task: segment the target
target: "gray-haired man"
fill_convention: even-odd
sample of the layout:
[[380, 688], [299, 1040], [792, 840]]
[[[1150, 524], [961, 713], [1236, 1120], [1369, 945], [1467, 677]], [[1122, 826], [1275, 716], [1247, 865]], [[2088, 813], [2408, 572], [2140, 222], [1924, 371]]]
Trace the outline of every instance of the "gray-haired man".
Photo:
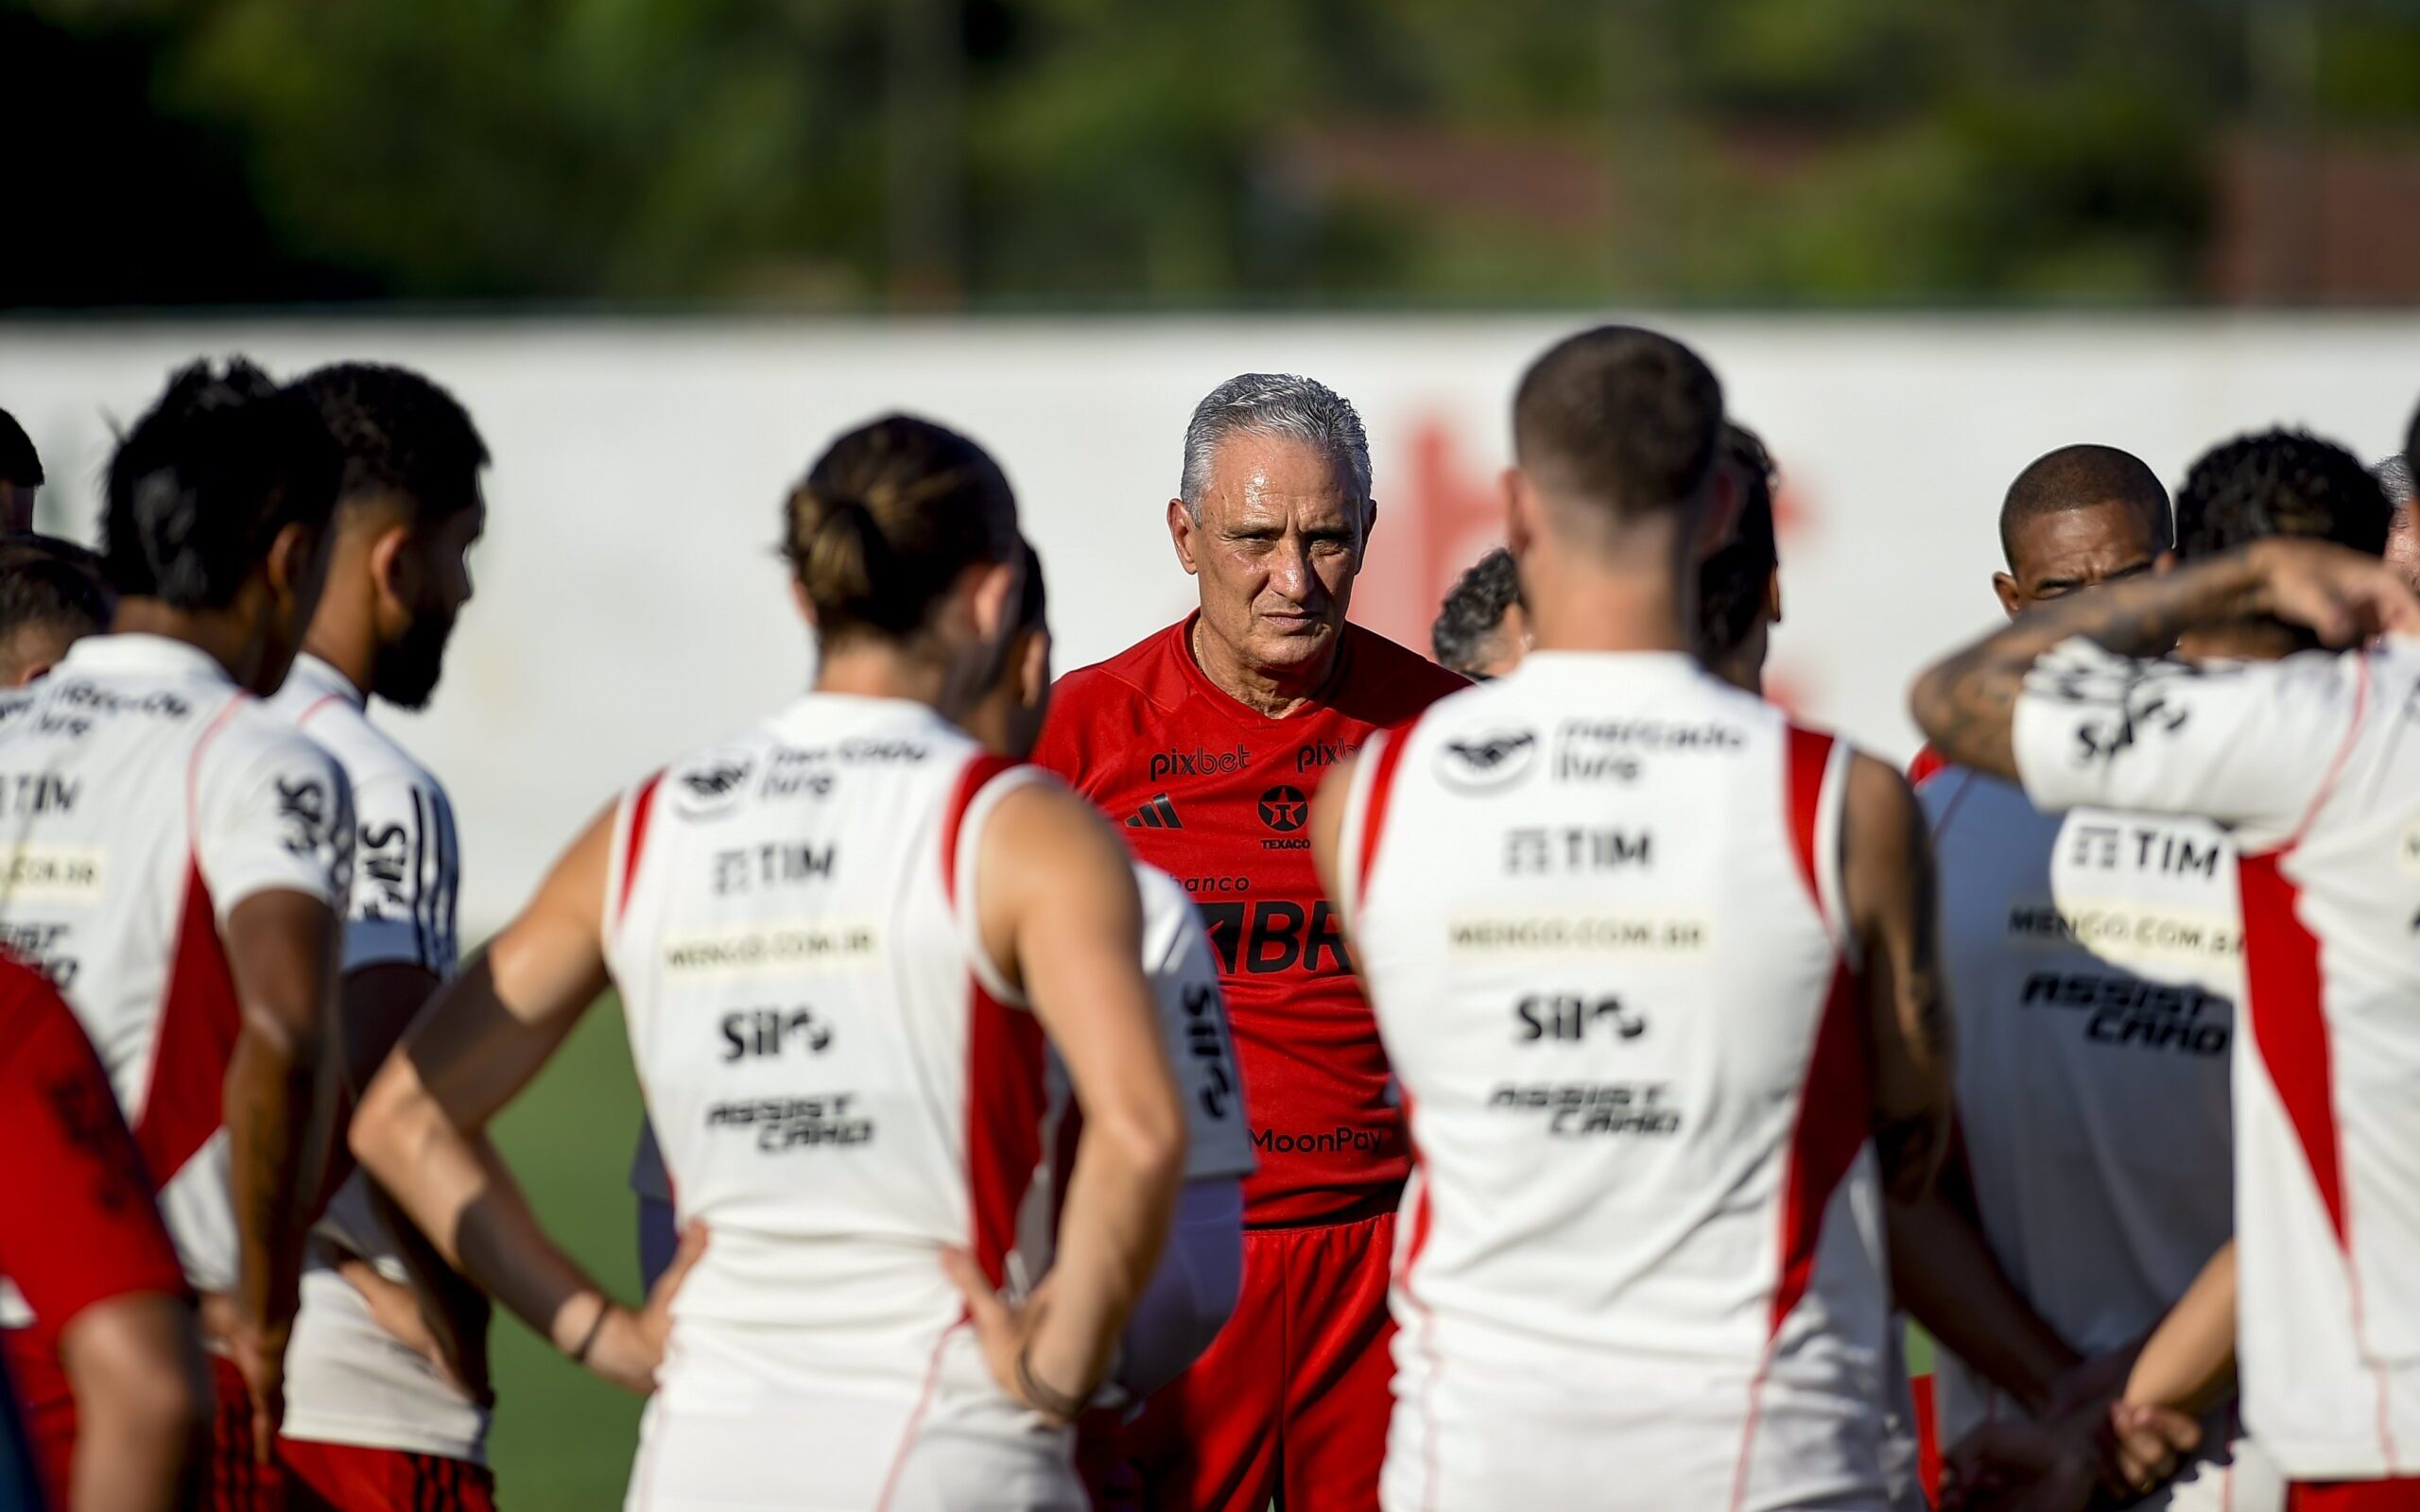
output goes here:
[[1136, 854], [1178, 878], [1199, 903], [1218, 954], [1259, 1168], [1246, 1182], [1243, 1285], [1228, 1325], [1191, 1369], [1151, 1399], [1138, 1420], [1085, 1445], [1097, 1503], [1210, 1512], [1260, 1512], [1274, 1495], [1282, 1507], [1373, 1508], [1391, 1407], [1386, 1293], [1396, 1205], [1408, 1167], [1407, 1143], [1374, 1022], [1308, 851], [1308, 799], [1327, 767], [1463, 683], [1461, 679], [1345, 619], [1374, 517], [1367, 440], [1353, 406], [1320, 383], [1288, 375], [1249, 374], [1223, 383], [1197, 406], [1186, 433], [1180, 493], [1167, 507], [1175, 555], [1200, 585], [1200, 610], [1110, 660], [1061, 681], [1037, 756], [1121, 823]]

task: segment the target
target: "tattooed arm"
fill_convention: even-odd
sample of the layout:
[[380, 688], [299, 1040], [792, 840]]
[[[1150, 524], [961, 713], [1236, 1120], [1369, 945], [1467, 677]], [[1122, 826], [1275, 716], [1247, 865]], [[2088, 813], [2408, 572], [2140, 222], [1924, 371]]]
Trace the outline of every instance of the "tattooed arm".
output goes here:
[[1911, 1201], [1929, 1190], [1946, 1146], [1951, 1109], [1949, 1024], [1939, 960], [1933, 860], [1928, 834], [1915, 799], [1898, 772], [1860, 754], [1849, 770], [1841, 888], [1861, 957], [1874, 1129], [1886, 1192], [1896, 1200]]
[[2270, 615], [2308, 627], [2328, 644], [2346, 644], [2377, 630], [2420, 631], [2420, 603], [2379, 559], [2332, 545], [2308, 541], [2271, 540], [2162, 576], [2128, 579], [2040, 607], [1927, 671], [1916, 682], [1911, 701], [1914, 717], [1929, 740], [1949, 761], [2013, 781], [2018, 778], [2012, 730], [2019, 695], [2037, 660], [2071, 638], [2084, 637], [2122, 658], [2161, 657], [2187, 630]]

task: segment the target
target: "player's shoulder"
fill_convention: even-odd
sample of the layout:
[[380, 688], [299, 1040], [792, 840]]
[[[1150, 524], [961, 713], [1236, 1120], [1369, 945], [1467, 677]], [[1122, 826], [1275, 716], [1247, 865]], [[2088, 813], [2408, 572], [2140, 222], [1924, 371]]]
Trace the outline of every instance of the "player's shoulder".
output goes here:
[[321, 777], [350, 790], [349, 777], [337, 755], [261, 700], [238, 694], [230, 707], [198, 732], [201, 743], [196, 756], [196, 779], [204, 784], [220, 778], [237, 780], [268, 769], [297, 776]]
[[1081, 716], [1101, 706], [1131, 707], [1138, 700], [1163, 708], [1172, 708], [1182, 702], [1188, 690], [1177, 659], [1190, 655], [1183, 644], [1185, 620], [1160, 629], [1112, 657], [1064, 674], [1053, 686], [1052, 710], [1054, 721], [1062, 711], [1072, 710]]
[[1471, 680], [1368, 627], [1349, 623], [1345, 627], [1346, 648], [1350, 661], [1344, 687], [1337, 702], [1346, 713], [1383, 729], [1410, 720], [1438, 700], [1471, 689]]
[[319, 702], [300, 712], [295, 723], [302, 733], [336, 757], [358, 794], [377, 789], [406, 789], [441, 795], [443, 790], [440, 781], [389, 732], [372, 720], [365, 710], [349, 699]]

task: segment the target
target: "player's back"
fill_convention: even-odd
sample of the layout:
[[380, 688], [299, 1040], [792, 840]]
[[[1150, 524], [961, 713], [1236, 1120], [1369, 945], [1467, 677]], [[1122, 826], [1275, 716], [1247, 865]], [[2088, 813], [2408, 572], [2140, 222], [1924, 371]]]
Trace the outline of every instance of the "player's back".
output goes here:
[[[786, 1423], [797, 1487], [821, 1486], [830, 1506], [871, 1504], [893, 1464], [938, 1427], [982, 1419], [990, 1435], [1051, 1439], [1063, 1476], [1064, 1440], [1010, 1408], [977, 1358], [940, 1253], [963, 1246], [1000, 1285], [1026, 1276], [1012, 1246], [1045, 1144], [1044, 1040], [979, 947], [973, 895], [979, 833], [999, 796], [1040, 773], [995, 762], [927, 707], [902, 700], [808, 694], [743, 736], [680, 762], [627, 797], [618, 819], [606, 935], [635, 1059], [683, 1222], [703, 1221], [712, 1240], [676, 1301], [673, 1342], [653, 1411], [688, 1431], [656, 1469], [665, 1486], [717, 1471], [709, 1424]], [[761, 1455], [738, 1435], [721, 1454]]]
[[188, 1276], [202, 1290], [227, 1291], [235, 1281], [236, 1248], [221, 1115], [222, 1086], [238, 1029], [235, 994], [219, 932], [226, 915], [253, 891], [283, 886], [333, 898], [350, 868], [349, 789], [328, 757], [242, 693], [204, 651], [149, 634], [88, 637], [42, 682], [0, 698], [0, 943], [50, 976], [70, 1003], [95, 1047], [142, 1153]]
[[[1928, 777], [1917, 790], [1933, 833], [1940, 885], [1944, 968], [1956, 1015], [1961, 1146], [1984, 1231], [2004, 1271], [2061, 1336], [2084, 1354], [2100, 1354], [2142, 1336], [2177, 1299], [2233, 1229], [2229, 1057], [2242, 959], [2233, 850], [2222, 831], [2200, 819], [2080, 810], [2046, 816], [2014, 785], [1952, 766]], [[1945, 1436], [1954, 1438], [1996, 1411], [1988, 1384], [1953, 1361], [1945, 1362], [1942, 1407]]]
[[1364, 759], [1340, 845], [1361, 960], [1419, 1152], [1398, 1258], [1397, 1417], [1387, 1467], [1390, 1504], [1492, 1505], [1520, 1495], [1583, 1494], [1605, 1505], [1880, 1505], [1879, 1404], [1888, 1337], [1861, 1005], [1845, 964], [1838, 860], [1848, 750], [1674, 656], [1540, 654], [1504, 680], [1448, 698]]

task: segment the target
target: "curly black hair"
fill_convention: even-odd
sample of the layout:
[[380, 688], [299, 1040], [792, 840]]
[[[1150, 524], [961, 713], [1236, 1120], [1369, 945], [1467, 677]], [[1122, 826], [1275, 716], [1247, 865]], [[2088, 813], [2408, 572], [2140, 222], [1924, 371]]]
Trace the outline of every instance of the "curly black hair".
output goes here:
[[1501, 547], [1490, 551], [1461, 576], [1444, 599], [1432, 628], [1432, 648], [1439, 663], [1468, 676], [1484, 664], [1488, 642], [1499, 629], [1509, 609], [1520, 601], [1520, 588], [1512, 553]]
[[479, 500], [475, 475], [490, 460], [487, 447], [466, 410], [448, 391], [418, 373], [397, 366], [346, 362], [321, 368], [300, 378], [294, 385], [313, 403], [345, 458], [339, 501], [345, 507], [379, 501], [403, 508], [414, 525], [443, 519]]
[[97, 557], [73, 542], [40, 536], [20, 535], [0, 538], [0, 643], [29, 627], [58, 628], [74, 638], [98, 632], [108, 627], [114, 605], [101, 576]]
[[2353, 453], [2307, 432], [2279, 428], [2237, 438], [2210, 450], [2193, 464], [2176, 498], [2179, 557], [2188, 561], [2202, 559], [2262, 539], [2281, 536], [2323, 540], [2374, 555], [2383, 553], [2394, 512], [2379, 484]]
[[255, 365], [237, 357], [217, 370], [199, 361], [176, 372], [159, 402], [123, 437], [109, 465], [102, 529], [104, 568], [110, 586], [120, 594], [156, 598], [185, 610], [225, 607], [259, 565], [281, 531], [291, 525], [323, 529], [333, 510], [342, 461], [309, 403], [292, 388], [282, 388]]

